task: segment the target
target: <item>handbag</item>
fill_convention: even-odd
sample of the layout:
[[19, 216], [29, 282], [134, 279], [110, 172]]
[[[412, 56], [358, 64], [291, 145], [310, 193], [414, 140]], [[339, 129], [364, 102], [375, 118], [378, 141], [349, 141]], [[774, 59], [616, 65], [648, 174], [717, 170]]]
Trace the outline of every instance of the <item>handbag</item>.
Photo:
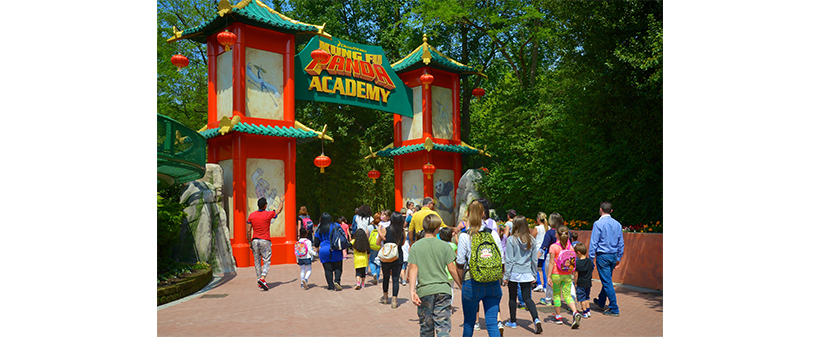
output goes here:
[[396, 243], [385, 243], [379, 251], [378, 256], [382, 263], [387, 263], [392, 262], [398, 259], [398, 250], [399, 248]]

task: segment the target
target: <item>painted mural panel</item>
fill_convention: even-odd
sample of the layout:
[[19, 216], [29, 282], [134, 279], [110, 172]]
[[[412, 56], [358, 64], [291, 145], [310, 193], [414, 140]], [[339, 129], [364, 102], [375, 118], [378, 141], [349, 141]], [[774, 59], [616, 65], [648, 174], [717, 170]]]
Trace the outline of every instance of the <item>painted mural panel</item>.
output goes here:
[[422, 170], [418, 169], [419, 170], [407, 170], [402, 173], [402, 205], [406, 205], [407, 201], [413, 201], [415, 205], [419, 205], [423, 198], [423, 175]]
[[223, 209], [227, 212], [228, 224], [230, 235], [229, 237], [233, 238], [234, 228], [234, 220], [233, 222], [234, 212], [233, 187], [234, 178], [233, 180], [233, 159], [219, 161], [217, 164], [221, 166], [223, 173]]
[[432, 117], [432, 134], [434, 138], [449, 139], [453, 139], [453, 112], [452, 89], [436, 86], [432, 86], [431, 94], [432, 98], [432, 109], [431, 113]]
[[421, 86], [417, 86], [413, 88], [413, 98], [414, 118], [402, 117], [402, 141], [413, 139], [418, 139], [422, 137], [423, 126], [422, 101], [422, 95]]
[[[267, 199], [267, 210], [276, 210], [280, 204], [284, 199], [284, 161], [280, 160], [249, 158], [246, 163], [247, 167], [247, 212], [249, 213], [258, 210], [257, 204], [257, 200], [263, 197]], [[285, 236], [285, 214], [288, 208], [284, 208], [281, 214], [271, 221], [270, 234], [271, 237], [281, 237]]]
[[437, 169], [433, 175], [434, 189], [434, 199], [436, 199], [435, 210], [441, 217], [445, 224], [449, 226], [455, 226], [455, 215], [457, 210], [454, 201], [455, 199], [454, 170], [449, 170]]
[[282, 54], [251, 48], [246, 48], [246, 116], [253, 117], [279, 120], [283, 120], [283, 100], [282, 93], [284, 88], [283, 83], [283, 58]]
[[232, 62], [233, 64], [232, 52], [226, 52], [217, 56], [217, 78], [216, 82], [217, 98], [217, 120], [221, 120], [224, 115], [230, 118], [233, 116], [233, 86], [232, 88], [233, 79]]

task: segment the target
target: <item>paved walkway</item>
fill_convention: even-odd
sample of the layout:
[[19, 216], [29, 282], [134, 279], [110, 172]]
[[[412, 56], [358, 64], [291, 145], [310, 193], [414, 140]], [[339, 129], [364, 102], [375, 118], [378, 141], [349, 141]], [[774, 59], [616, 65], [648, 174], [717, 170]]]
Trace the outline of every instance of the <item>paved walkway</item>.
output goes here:
[[[272, 265], [267, 279], [270, 289], [267, 293], [256, 288], [254, 267], [240, 269], [235, 273], [219, 275], [202, 292], [157, 308], [157, 336], [357, 336], [418, 336], [419, 330], [416, 307], [409, 299], [408, 286], [401, 286], [398, 297], [399, 306], [395, 309], [378, 302], [382, 292], [381, 279], [378, 286], [368, 285], [360, 290], [355, 290], [355, 275], [352, 258], [344, 262], [342, 278], [343, 292], [327, 291], [322, 266], [318, 261], [314, 263], [308, 291], [299, 287], [299, 267], [295, 265]], [[605, 316], [592, 304], [593, 318], [582, 320], [579, 330], [571, 330], [569, 326], [543, 322], [544, 336], [663, 336], [663, 297], [660, 293], [629, 287], [616, 287], [621, 314], [618, 318]], [[527, 311], [518, 309], [517, 314], [518, 329], [505, 329], [504, 337], [534, 335], [534, 327]], [[463, 318], [460, 289], [454, 289], [454, 303], [455, 313], [452, 317], [452, 336], [461, 336]], [[508, 297], [505, 287], [499, 318], [504, 321], [509, 320]], [[553, 308], [536, 304], [542, 321], [553, 314]], [[479, 318], [481, 329], [474, 336], [486, 336], [483, 308]], [[602, 284], [593, 280], [592, 294], [597, 294]], [[537, 301], [544, 293], [536, 292], [533, 297]]]

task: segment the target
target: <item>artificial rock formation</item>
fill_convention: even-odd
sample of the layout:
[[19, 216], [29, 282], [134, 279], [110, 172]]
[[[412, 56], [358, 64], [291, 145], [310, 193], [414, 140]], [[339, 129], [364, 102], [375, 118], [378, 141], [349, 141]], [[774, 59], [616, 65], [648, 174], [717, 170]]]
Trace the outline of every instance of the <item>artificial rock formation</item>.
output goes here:
[[184, 209], [187, 216], [183, 221], [180, 235], [183, 249], [179, 255], [181, 260], [188, 262], [208, 262], [212, 267], [214, 273], [227, 273], [236, 271], [236, 264], [230, 243], [226, 212], [222, 206], [222, 170], [219, 165], [208, 163], [206, 167], [206, 173], [202, 179], [184, 184], [180, 202], [188, 206]]
[[479, 169], [468, 169], [460, 178], [456, 195], [456, 204], [458, 208], [456, 220], [456, 224], [460, 223], [466, 213], [469, 203], [474, 200], [482, 198], [482, 197], [477, 190], [479, 184], [485, 172]]

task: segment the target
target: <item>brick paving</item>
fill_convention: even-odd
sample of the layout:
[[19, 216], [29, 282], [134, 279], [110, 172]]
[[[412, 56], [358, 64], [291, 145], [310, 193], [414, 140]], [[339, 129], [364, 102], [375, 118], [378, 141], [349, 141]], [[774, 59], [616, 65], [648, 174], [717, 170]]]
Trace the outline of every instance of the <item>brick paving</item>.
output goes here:
[[[419, 336], [417, 309], [409, 300], [408, 286], [401, 286], [398, 297], [399, 306], [395, 309], [378, 302], [382, 292], [381, 279], [378, 287], [369, 284], [360, 290], [355, 290], [355, 275], [352, 259], [344, 261], [342, 280], [343, 291], [331, 292], [325, 289], [326, 284], [321, 263], [314, 262], [308, 290], [300, 288], [298, 265], [271, 265], [267, 280], [271, 290], [265, 292], [256, 288], [254, 268], [239, 268], [237, 272], [224, 275], [207, 290], [173, 303], [158, 307], [157, 316], [157, 336], [164, 336], [368, 336]], [[616, 286], [621, 317], [607, 317], [592, 303], [592, 318], [582, 320], [580, 328], [574, 331], [568, 326], [543, 322], [544, 336], [663, 336], [663, 297], [661, 293], [637, 288]], [[517, 313], [518, 329], [505, 328], [504, 337], [534, 336], [534, 327], [527, 311], [519, 309]], [[451, 336], [461, 336], [463, 318], [459, 289], [454, 289], [454, 303], [455, 313], [452, 318]], [[499, 319], [505, 321], [509, 319], [508, 294], [505, 286]], [[553, 314], [554, 308], [536, 304], [542, 321]], [[475, 336], [487, 336], [482, 311], [479, 315], [481, 330], [474, 332]], [[599, 294], [601, 283], [593, 280], [592, 294]], [[536, 302], [545, 294], [541, 292], [534, 292], [533, 297]], [[562, 310], [565, 319], [569, 316]]]

